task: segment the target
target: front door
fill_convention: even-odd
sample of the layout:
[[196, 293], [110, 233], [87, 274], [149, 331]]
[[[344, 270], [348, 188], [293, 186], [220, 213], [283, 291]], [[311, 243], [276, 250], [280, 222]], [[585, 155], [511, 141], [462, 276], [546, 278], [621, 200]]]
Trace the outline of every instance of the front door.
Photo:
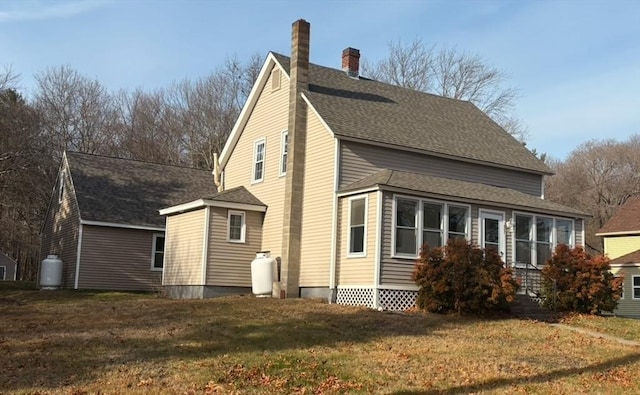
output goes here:
[[506, 259], [505, 252], [506, 249], [505, 244], [505, 238], [504, 213], [492, 211], [480, 211], [480, 244], [482, 248], [495, 250], [504, 260]]

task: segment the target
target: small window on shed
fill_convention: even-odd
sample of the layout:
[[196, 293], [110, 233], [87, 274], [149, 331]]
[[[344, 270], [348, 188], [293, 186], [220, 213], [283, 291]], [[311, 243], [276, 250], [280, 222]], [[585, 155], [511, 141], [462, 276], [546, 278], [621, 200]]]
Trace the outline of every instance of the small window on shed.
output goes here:
[[272, 71], [271, 76], [271, 87], [272, 91], [276, 91], [280, 89], [281, 85], [281, 73], [280, 69], [276, 68]]

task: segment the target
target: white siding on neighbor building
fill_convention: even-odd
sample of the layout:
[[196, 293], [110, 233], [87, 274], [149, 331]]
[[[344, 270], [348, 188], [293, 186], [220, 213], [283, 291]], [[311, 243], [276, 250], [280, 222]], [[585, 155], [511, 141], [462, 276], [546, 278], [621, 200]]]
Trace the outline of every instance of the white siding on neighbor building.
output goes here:
[[163, 285], [204, 285], [202, 279], [203, 264], [202, 259], [205, 219], [206, 209], [198, 210], [175, 215], [168, 216], [166, 226], [165, 253], [165, 261], [164, 268]]
[[347, 257], [349, 247], [348, 243], [349, 225], [349, 203], [350, 199], [347, 197], [339, 199], [338, 210], [337, 239], [337, 257], [336, 264], [337, 286], [361, 286], [365, 285], [374, 286], [375, 281], [376, 237], [378, 230], [376, 223], [377, 204], [377, 192], [373, 192], [366, 194], [353, 196], [350, 198], [358, 198], [367, 196], [368, 201], [366, 215], [366, 242], [365, 244], [366, 256], [360, 257]]
[[458, 161], [422, 154], [369, 145], [351, 142], [341, 141], [340, 154], [340, 187], [343, 187], [383, 169], [388, 169], [426, 174], [434, 176], [510, 188], [519, 191], [536, 196], [540, 196], [542, 192], [542, 175]]
[[[224, 169], [224, 185], [226, 190], [239, 186], [244, 186], [255, 196], [268, 207], [263, 224], [262, 249], [271, 251], [273, 257], [281, 256], [285, 182], [285, 177], [280, 175], [280, 164], [282, 132], [288, 128], [288, 120], [289, 94], [288, 89], [271, 90], [273, 72], [270, 77], [259, 97], [248, 121]], [[264, 138], [266, 154], [264, 164], [264, 178], [262, 182], [252, 183], [253, 158], [255, 141]], [[281, 80], [279, 86], [288, 87], [288, 80], [284, 72], [276, 73]]]
[[207, 278], [206, 285], [213, 286], [228, 286], [251, 287], [251, 262], [255, 258], [256, 252], [261, 250], [262, 224], [263, 212], [245, 211], [245, 243], [229, 242], [227, 237], [228, 223], [228, 208], [211, 207], [209, 230]]
[[307, 119], [307, 142], [304, 181], [304, 196], [302, 217], [300, 280], [300, 287], [328, 286], [331, 256], [332, 225], [333, 217], [335, 141], [318, 117], [313, 111], [308, 110]]

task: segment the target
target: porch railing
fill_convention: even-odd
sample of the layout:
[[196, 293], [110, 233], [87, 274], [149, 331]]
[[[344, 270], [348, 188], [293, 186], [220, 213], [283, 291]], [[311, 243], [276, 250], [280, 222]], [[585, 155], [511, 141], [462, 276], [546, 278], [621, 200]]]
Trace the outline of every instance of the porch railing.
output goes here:
[[[541, 268], [530, 263], [516, 262], [513, 266], [515, 276], [519, 281], [521, 286], [520, 291], [537, 301], [539, 304], [548, 306], [551, 310], [555, 312], [557, 299], [557, 281], [543, 273]], [[543, 291], [545, 280], [551, 282], [552, 290], [551, 300], [546, 301], [547, 297]]]

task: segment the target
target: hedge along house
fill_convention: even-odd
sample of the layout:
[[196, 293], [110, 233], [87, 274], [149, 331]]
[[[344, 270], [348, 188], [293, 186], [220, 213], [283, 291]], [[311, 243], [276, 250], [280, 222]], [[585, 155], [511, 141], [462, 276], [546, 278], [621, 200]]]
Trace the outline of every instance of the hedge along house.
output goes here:
[[[463, 237], [483, 247], [498, 249], [507, 263], [534, 266], [544, 263], [557, 243], [582, 245], [584, 213], [543, 199], [543, 177], [552, 174], [548, 167], [470, 102], [446, 98], [370, 80], [359, 75], [359, 51], [349, 47], [342, 52], [342, 71], [309, 63], [310, 25], [302, 19], [293, 24], [291, 57], [269, 52], [256, 82], [222, 152], [220, 162], [225, 190], [243, 187], [266, 207], [261, 224], [259, 243], [245, 246], [252, 252], [266, 249], [281, 262], [280, 281], [275, 284], [273, 295], [283, 297], [317, 296], [341, 303], [400, 310], [413, 306], [417, 292], [411, 276], [421, 244], [441, 245], [452, 237]], [[168, 251], [178, 268], [174, 274], [165, 269], [164, 284], [172, 284], [186, 261]], [[233, 222], [229, 220], [219, 234], [228, 233]], [[181, 246], [188, 234], [176, 231]], [[204, 239], [210, 251], [216, 241]], [[168, 221], [169, 239], [174, 231]], [[246, 277], [244, 287], [251, 286]]]
[[74, 289], [137, 290], [151, 291], [161, 286], [165, 235], [165, 219], [157, 214], [159, 209], [215, 191], [213, 176], [207, 171], [195, 169], [65, 151], [41, 232], [41, 259], [50, 254], [57, 254], [63, 261], [62, 287]]
[[604, 237], [604, 252], [610, 258], [611, 270], [614, 275], [624, 275], [623, 297], [619, 300], [617, 309], [613, 313], [617, 315], [640, 318], [640, 196], [631, 197], [621, 206], [613, 217], [595, 235]]

